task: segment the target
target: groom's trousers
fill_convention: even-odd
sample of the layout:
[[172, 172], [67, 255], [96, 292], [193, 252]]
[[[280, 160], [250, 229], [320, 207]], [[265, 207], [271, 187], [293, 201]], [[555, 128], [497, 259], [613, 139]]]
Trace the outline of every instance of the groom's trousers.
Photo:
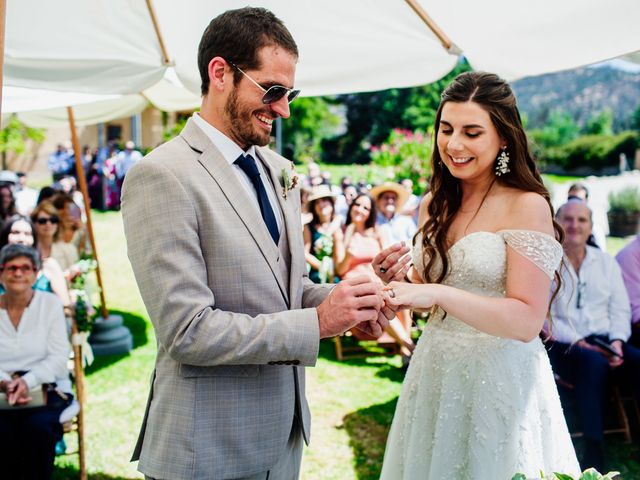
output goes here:
[[[302, 430], [298, 420], [294, 417], [291, 433], [286, 447], [282, 455], [278, 461], [269, 471], [263, 472], [247, 477], [238, 478], [232, 480], [298, 480], [300, 473], [301, 461], [304, 442], [302, 434]], [[145, 476], [145, 480], [161, 480], [146, 476]]]

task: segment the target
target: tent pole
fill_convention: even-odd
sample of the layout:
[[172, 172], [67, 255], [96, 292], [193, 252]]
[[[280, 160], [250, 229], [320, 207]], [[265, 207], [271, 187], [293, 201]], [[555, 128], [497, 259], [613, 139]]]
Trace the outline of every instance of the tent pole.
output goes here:
[[146, 0], [146, 2], [149, 13], [159, 44], [162, 53], [163, 61], [163, 65], [170, 65], [171, 63], [159, 26], [153, 5], [151, 0]]
[[1, 117], [2, 103], [2, 94], [3, 76], [4, 54], [5, 33], [6, 13], [6, 0], [0, 0], [0, 56], [1, 54], [0, 61], [0, 115]]
[[96, 274], [99, 287], [99, 291], [101, 304], [101, 317], [106, 320], [109, 316], [107, 311], [103, 285], [96, 247], [93, 231], [91, 217], [91, 211], [85, 174], [82, 162], [80, 147], [74, 118], [73, 109], [69, 106], [67, 110], [70, 129], [75, 158], [75, 164], [79, 186], [83, 196], [89, 238], [96, 264]]
[[418, 2], [417, 0], [404, 0], [414, 11], [439, 40], [446, 51], [452, 54], [458, 55], [462, 53], [458, 46], [455, 45], [452, 41], [440, 28], [435, 22], [426, 12]]

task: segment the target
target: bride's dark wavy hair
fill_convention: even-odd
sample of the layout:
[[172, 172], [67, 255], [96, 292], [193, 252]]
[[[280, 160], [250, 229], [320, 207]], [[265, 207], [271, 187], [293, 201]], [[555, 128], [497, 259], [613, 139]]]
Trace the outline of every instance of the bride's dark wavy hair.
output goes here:
[[[432, 157], [432, 175], [430, 183], [432, 199], [428, 206], [429, 219], [420, 230], [422, 234], [424, 269], [423, 275], [428, 283], [441, 283], [449, 272], [449, 259], [447, 253], [447, 233], [461, 204], [461, 191], [459, 181], [449, 171], [442, 161], [437, 145], [437, 139], [443, 106], [448, 102], [464, 103], [471, 101], [481, 106], [488, 114], [499, 135], [506, 143], [509, 160], [509, 172], [501, 176], [495, 176], [496, 183], [517, 189], [537, 193], [544, 197], [549, 205], [556, 238], [561, 244], [564, 236], [563, 230], [555, 220], [549, 193], [544, 185], [530, 150], [513, 92], [507, 82], [494, 74], [483, 72], [465, 72], [456, 77], [441, 95], [441, 102], [436, 113], [434, 131], [434, 147]], [[557, 270], [555, 276], [557, 287], [553, 296], [557, 294], [561, 281]], [[439, 272], [435, 267], [439, 258], [442, 267]]]

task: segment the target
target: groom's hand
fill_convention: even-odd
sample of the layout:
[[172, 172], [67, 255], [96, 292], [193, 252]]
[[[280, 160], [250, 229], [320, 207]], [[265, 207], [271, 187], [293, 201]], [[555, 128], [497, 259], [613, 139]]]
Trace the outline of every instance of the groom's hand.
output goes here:
[[371, 282], [368, 276], [360, 276], [354, 278], [341, 281], [332, 291], [329, 295], [317, 308], [319, 322], [320, 338], [332, 337], [342, 333], [364, 322], [378, 323], [380, 311], [384, 304], [380, 283]]

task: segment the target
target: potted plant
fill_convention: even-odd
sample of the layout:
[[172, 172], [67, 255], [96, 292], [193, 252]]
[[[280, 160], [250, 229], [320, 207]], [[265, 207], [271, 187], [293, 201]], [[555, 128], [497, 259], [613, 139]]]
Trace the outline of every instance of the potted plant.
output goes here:
[[618, 237], [624, 237], [633, 235], [637, 232], [638, 224], [640, 217], [640, 188], [629, 186], [617, 192], [611, 192], [608, 197], [609, 201], [608, 221], [609, 225], [610, 235]]

